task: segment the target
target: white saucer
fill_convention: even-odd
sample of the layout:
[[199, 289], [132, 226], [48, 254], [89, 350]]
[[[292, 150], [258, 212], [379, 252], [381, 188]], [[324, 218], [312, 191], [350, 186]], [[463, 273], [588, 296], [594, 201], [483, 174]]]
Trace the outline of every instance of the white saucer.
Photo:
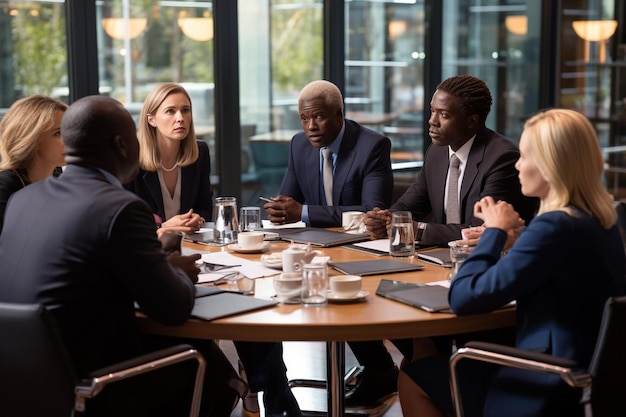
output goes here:
[[370, 292], [362, 290], [355, 295], [351, 297], [341, 297], [334, 294], [330, 291], [327, 292], [327, 298], [329, 302], [336, 303], [349, 303], [360, 302], [365, 301]]
[[275, 254], [262, 255], [261, 258], [261, 262], [264, 266], [275, 269], [282, 270], [282, 253], [273, 253]]
[[228, 245], [228, 249], [230, 249], [236, 252], [243, 253], [261, 253], [267, 251], [271, 247], [271, 243], [269, 242], [264, 242], [262, 245], [254, 248], [245, 248], [247, 249], [242, 248], [236, 243]]
[[[278, 270], [282, 270], [282, 252], [277, 252], [279, 253], [275, 253], [261, 256], [261, 262], [264, 266]], [[312, 259], [311, 263], [327, 263], [331, 260], [330, 256], [316, 256]]]

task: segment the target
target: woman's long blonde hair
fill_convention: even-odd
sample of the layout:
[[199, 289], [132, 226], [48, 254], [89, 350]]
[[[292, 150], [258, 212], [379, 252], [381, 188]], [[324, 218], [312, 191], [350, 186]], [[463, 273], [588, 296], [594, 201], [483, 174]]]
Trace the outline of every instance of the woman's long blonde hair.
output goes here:
[[536, 114], [525, 123], [524, 134], [530, 152], [540, 171], [551, 186], [549, 196], [541, 202], [538, 215], [549, 211], [562, 210], [574, 215], [573, 210], [568, 206], [574, 206], [598, 219], [603, 227], [607, 229], [616, 224], [616, 215], [613, 204], [613, 197], [606, 190], [602, 182], [604, 163], [596, 132], [587, 118], [576, 111], [564, 109], [550, 109]]
[[[162, 157], [157, 144], [157, 128], [149, 124], [148, 119], [148, 115], [155, 115], [157, 110], [166, 98], [171, 94], [180, 93], [184, 94], [190, 102], [190, 110], [192, 106], [190, 97], [185, 88], [175, 83], [164, 83], [156, 86], [148, 95], [145, 100], [140, 114], [138, 132], [138, 138], [140, 146], [139, 159], [140, 167], [148, 171], [156, 171], [162, 167]], [[194, 125], [192, 117], [188, 135], [183, 141], [179, 149], [176, 162], [180, 166], [186, 166], [195, 162], [198, 158], [199, 154]]]
[[0, 169], [4, 170], [13, 169], [27, 169], [33, 160], [38, 148], [41, 137], [55, 126], [57, 111], [66, 112], [67, 104], [58, 100], [42, 95], [32, 95], [15, 101], [0, 121]]

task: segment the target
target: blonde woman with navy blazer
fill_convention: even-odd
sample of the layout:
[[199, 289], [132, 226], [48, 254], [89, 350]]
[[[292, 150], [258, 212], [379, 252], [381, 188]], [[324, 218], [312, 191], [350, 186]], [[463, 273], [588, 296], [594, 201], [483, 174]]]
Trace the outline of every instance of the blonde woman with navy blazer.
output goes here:
[[[517, 318], [516, 347], [541, 352], [576, 361], [584, 368], [589, 364], [599, 330], [603, 307], [608, 297], [623, 295], [625, 266], [623, 243], [617, 227], [613, 199], [601, 184], [603, 161], [596, 134], [590, 122], [581, 114], [571, 110], [553, 109], [538, 114], [527, 121], [520, 142], [520, 158], [516, 164], [524, 195], [540, 197], [540, 207], [537, 215], [521, 234], [506, 255], [500, 257], [509, 237], [519, 227], [519, 215], [510, 204], [486, 196], [474, 205], [474, 214], [483, 220], [486, 227], [477, 246], [451, 283], [448, 302], [458, 316], [488, 312], [516, 300]], [[499, 368], [473, 361], [467, 361], [462, 372], [462, 393], [466, 416], [582, 416], [581, 391], [569, 387], [557, 377], [509, 368]], [[400, 401], [405, 415], [440, 416], [451, 413], [446, 357], [429, 356], [428, 340], [421, 340], [420, 358], [406, 367], [399, 378]]]

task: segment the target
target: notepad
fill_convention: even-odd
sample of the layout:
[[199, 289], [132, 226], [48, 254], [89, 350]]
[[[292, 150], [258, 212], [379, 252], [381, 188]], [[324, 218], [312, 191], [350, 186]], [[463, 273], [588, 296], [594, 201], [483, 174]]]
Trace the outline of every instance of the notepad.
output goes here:
[[354, 261], [340, 262], [329, 262], [328, 266], [332, 267], [337, 270], [345, 274], [352, 275], [358, 275], [363, 276], [384, 274], [404, 272], [417, 271], [424, 269], [424, 266], [405, 262], [383, 259], [377, 260]]

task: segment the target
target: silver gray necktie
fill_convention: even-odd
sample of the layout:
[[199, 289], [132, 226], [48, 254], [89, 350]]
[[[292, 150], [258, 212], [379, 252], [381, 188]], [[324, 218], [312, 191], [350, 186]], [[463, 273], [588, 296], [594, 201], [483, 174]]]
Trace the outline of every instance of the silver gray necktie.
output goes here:
[[449, 176], [447, 197], [446, 212], [447, 224], [460, 224], [459, 196], [458, 183], [460, 171], [459, 170], [460, 161], [456, 155], [452, 154], [450, 161]]
[[333, 170], [332, 151], [327, 148], [322, 148], [323, 158], [323, 182], [326, 201], [329, 206], [333, 205], [332, 197], [333, 181]]

